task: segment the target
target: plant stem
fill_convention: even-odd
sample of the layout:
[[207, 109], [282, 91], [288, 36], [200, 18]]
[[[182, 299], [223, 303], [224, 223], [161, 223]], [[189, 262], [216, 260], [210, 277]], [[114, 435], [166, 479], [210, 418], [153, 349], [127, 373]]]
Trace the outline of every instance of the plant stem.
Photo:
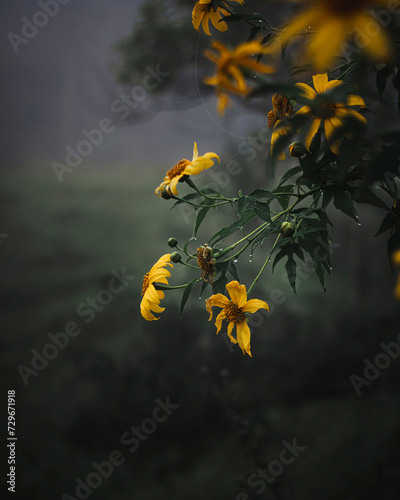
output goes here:
[[271, 259], [272, 254], [278, 242], [281, 237], [281, 234], [279, 234], [275, 241], [270, 253], [267, 258], [261, 269], [251, 285], [247, 291], [247, 294], [250, 294], [251, 291], [259, 279], [262, 273], [270, 261]]

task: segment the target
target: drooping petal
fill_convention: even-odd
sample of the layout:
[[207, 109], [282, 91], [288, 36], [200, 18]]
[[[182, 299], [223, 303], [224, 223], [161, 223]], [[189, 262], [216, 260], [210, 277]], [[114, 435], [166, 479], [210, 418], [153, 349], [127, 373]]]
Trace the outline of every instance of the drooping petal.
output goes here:
[[317, 93], [318, 94], [322, 94], [326, 91], [328, 83], [328, 76], [326, 73], [322, 74], [313, 75], [312, 79], [313, 79], [314, 86]]
[[153, 284], [150, 284], [145, 292], [145, 294], [144, 295], [149, 302], [152, 302], [158, 304], [160, 300], [158, 296], [157, 292]]
[[221, 329], [222, 325], [222, 321], [225, 319], [226, 319], [225, 311], [223, 309], [219, 314], [216, 319], [215, 325], [217, 328], [217, 333], [216, 331], [217, 335]]
[[318, 131], [319, 128], [321, 123], [321, 119], [319, 118], [315, 118], [311, 126], [308, 134], [305, 141], [306, 148], [309, 150], [312, 140]]
[[194, 142], [194, 146], [193, 153], [192, 161], [195, 161], [196, 160], [198, 156], [198, 151], [197, 144], [198, 143]]
[[213, 12], [210, 13], [210, 19], [215, 28], [221, 32], [224, 32], [228, 30], [228, 26], [225, 21], [218, 22], [220, 21], [218, 20], [222, 19], [222, 17], [221, 13], [225, 16], [229, 15], [229, 12], [223, 9], [219, 8], [217, 11]]
[[243, 308], [242, 306], [242, 311], [245, 313], [253, 313], [257, 311], [262, 308], [267, 310], [268, 311], [269, 311], [269, 307], [267, 303], [264, 301], [257, 299], [252, 299], [248, 301], [247, 302]]
[[251, 357], [252, 357], [251, 352], [250, 340], [251, 336], [250, 330], [248, 325], [246, 321], [244, 321], [244, 322], [236, 324], [237, 334], [237, 340], [239, 345], [242, 349], [243, 353], [245, 352]]
[[329, 90], [337, 86], [342, 84], [343, 82], [340, 80], [332, 80], [328, 82], [326, 90]]
[[342, 106], [338, 106], [335, 113], [337, 117], [344, 119], [348, 116], [351, 116], [359, 121], [360, 121], [366, 125], [367, 123], [367, 119], [359, 113], [350, 108]]
[[228, 326], [227, 331], [228, 336], [232, 343], [236, 344], [237, 342], [237, 341], [232, 335], [232, 331], [235, 325], [235, 323], [233, 322], [229, 322]]
[[334, 116], [325, 120], [324, 121], [324, 128], [329, 147], [334, 154], [339, 154], [341, 140], [340, 138], [333, 143], [332, 138], [334, 135], [336, 130], [338, 130], [343, 127], [343, 122], [337, 117]]
[[202, 27], [204, 31], [207, 35], [211, 36], [211, 34], [209, 30], [209, 25], [208, 27], [210, 15], [209, 13], [204, 13], [202, 19]]
[[247, 300], [247, 294], [245, 285], [240, 285], [238, 281], [232, 281], [226, 285], [226, 287], [231, 298], [233, 303], [239, 307], [240, 308], [241, 308], [246, 304]]
[[183, 174], [181, 174], [176, 176], [171, 180], [170, 187], [171, 192], [175, 195], [178, 195], [177, 186], [178, 183], [183, 176]]
[[212, 318], [212, 307], [216, 306], [218, 307], [225, 308], [225, 306], [229, 304], [229, 301], [227, 297], [220, 293], [213, 295], [208, 299], [206, 299], [206, 310], [210, 313], [209, 322]]
[[312, 113], [312, 111], [310, 107], [311, 106], [305, 105], [296, 112], [296, 115], [311, 115]]

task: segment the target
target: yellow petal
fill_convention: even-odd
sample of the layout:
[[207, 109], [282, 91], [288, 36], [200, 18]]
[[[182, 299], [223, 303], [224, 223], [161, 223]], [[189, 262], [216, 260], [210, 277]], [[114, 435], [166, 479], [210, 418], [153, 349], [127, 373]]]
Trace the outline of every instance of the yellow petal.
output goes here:
[[302, 90], [302, 95], [306, 98], [310, 100], [315, 99], [316, 95], [317, 95], [314, 89], [312, 89], [309, 85], [299, 82], [294, 85]]
[[216, 319], [215, 325], [217, 328], [217, 333], [216, 331], [217, 335], [221, 329], [222, 325], [222, 321], [226, 318], [224, 310], [222, 310], [219, 314]]
[[251, 335], [249, 327], [246, 321], [244, 321], [244, 322], [236, 324], [237, 330], [237, 340], [239, 345], [242, 349], [243, 353], [246, 352], [251, 358], [251, 352], [250, 339]]
[[343, 83], [341, 80], [332, 80], [328, 82], [326, 90], [329, 90]]
[[[378, 61], [386, 61], [392, 58], [392, 48], [390, 40], [384, 31], [369, 14], [364, 13], [357, 16], [356, 22], [358, 30], [358, 36], [362, 35], [362, 41], [363, 45], [367, 42], [365, 48], [372, 58]], [[370, 26], [372, 22], [375, 26], [374, 31], [371, 31]]]
[[[319, 27], [320, 30], [318, 34], [314, 36], [313, 41], [309, 49], [315, 64], [317, 70], [326, 70], [332, 62], [335, 57], [339, 52], [340, 46], [345, 36], [345, 32], [347, 23], [345, 23], [339, 18], [335, 17]], [[318, 93], [322, 93], [317, 88], [316, 89]], [[327, 89], [325, 84], [324, 91]]]
[[[210, 14], [210, 17], [211, 21], [215, 28], [221, 32], [224, 32], [228, 30], [228, 26], [225, 21], [218, 22], [221, 18], [222, 20], [221, 11], [224, 9], [219, 9], [215, 12]], [[224, 16], [229, 15], [229, 12], [228, 12], [224, 10]]]
[[325, 72], [324, 74], [319, 74], [315, 75], [312, 77], [315, 89], [317, 93], [317, 94], [321, 94], [325, 92], [327, 88], [328, 82], [328, 76]]
[[302, 13], [296, 17], [294, 19], [285, 30], [280, 33], [275, 39], [274, 45], [275, 50], [280, 50], [281, 45], [288, 43], [294, 36], [300, 32], [304, 31], [311, 23], [321, 15], [321, 9], [315, 7], [306, 12]]
[[358, 106], [365, 107], [365, 103], [363, 99], [359, 96], [355, 95], [350, 95], [349, 97], [348, 95], [347, 106]]
[[183, 176], [185, 174], [181, 174], [176, 176], [171, 180], [170, 187], [171, 192], [175, 195], [178, 195], [177, 186], [178, 183]]
[[309, 150], [312, 140], [318, 131], [319, 128], [321, 123], [321, 119], [320, 118], [316, 118], [313, 122], [310, 128], [310, 130], [306, 138], [305, 143], [306, 146], [308, 150]]
[[198, 151], [197, 144], [195, 141], [194, 143], [193, 156], [192, 161], [195, 161], [196, 160], [198, 156]]
[[304, 115], [302, 114], [308, 115], [312, 114], [312, 111], [310, 107], [311, 106], [305, 105], [296, 112], [296, 115]]
[[233, 322], [229, 322], [227, 332], [228, 336], [232, 343], [236, 344], [237, 342], [237, 341], [232, 335], [232, 331], [234, 327], [235, 323]]
[[207, 35], [211, 36], [211, 34], [208, 27], [210, 14], [208, 13], [204, 13], [202, 19], [202, 27], [204, 31]]
[[216, 306], [218, 307], [225, 308], [225, 306], [229, 304], [229, 301], [227, 297], [220, 293], [213, 295], [208, 299], [206, 299], [206, 310], [210, 313], [209, 322], [212, 318], [212, 307]]
[[146, 291], [145, 292], [144, 297], [150, 302], [158, 304], [160, 301], [156, 289], [155, 289], [153, 284], [150, 284]]
[[396, 251], [392, 256], [392, 260], [394, 264], [399, 265], [400, 263], [400, 250]]
[[226, 287], [233, 303], [237, 305], [240, 308], [244, 306], [246, 304], [247, 300], [247, 294], [245, 285], [240, 285], [238, 281], [232, 281], [226, 285]]
[[264, 301], [257, 299], [252, 299], [248, 301], [247, 302], [243, 308], [242, 306], [242, 311], [246, 313], [253, 313], [257, 311], [262, 308], [267, 310], [268, 311], [269, 311], [269, 307], [267, 303]]
[[331, 117], [331, 118], [324, 120], [324, 128], [329, 147], [334, 154], [339, 154], [340, 146], [341, 142], [340, 138], [333, 143], [332, 142], [332, 138], [336, 130], [340, 129], [343, 125], [340, 119], [336, 117]]

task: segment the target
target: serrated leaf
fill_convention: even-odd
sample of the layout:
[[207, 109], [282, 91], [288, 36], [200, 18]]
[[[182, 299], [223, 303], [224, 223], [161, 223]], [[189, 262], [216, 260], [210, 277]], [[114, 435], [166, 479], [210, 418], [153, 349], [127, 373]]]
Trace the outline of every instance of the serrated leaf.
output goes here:
[[276, 266], [284, 257], [289, 255], [290, 253], [290, 248], [289, 246], [285, 246], [279, 251], [275, 257], [272, 268], [272, 271], [273, 273]]
[[190, 295], [194, 285], [197, 281], [197, 278], [195, 278], [186, 285], [188, 286], [185, 287], [181, 302], [180, 309], [181, 319], [182, 317], [184, 308], [188, 299]]
[[385, 203], [376, 195], [368, 188], [364, 187], [357, 188], [351, 188], [352, 197], [356, 203], [363, 203], [378, 207], [387, 211], [389, 209]]

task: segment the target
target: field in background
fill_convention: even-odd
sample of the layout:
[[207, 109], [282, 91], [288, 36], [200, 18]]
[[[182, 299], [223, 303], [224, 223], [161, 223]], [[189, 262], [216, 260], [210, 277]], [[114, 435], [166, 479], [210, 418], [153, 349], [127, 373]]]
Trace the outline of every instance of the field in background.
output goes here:
[[[280, 290], [284, 299], [252, 332], [253, 360], [227, 345], [222, 334], [217, 337], [195, 289], [181, 322], [179, 315], [180, 292], [166, 296], [166, 309], [158, 323], [144, 323], [138, 309], [142, 276], [162, 254], [171, 251], [165, 242], [172, 235], [182, 242], [190, 236], [191, 227], [178, 212], [169, 211], [171, 204], [154, 196], [154, 187], [161, 181], [150, 172], [139, 177], [126, 170], [100, 173], [74, 172], [61, 185], [51, 175], [45, 178], [22, 173], [3, 176], [0, 201], [3, 218], [0, 250], [2, 280], [0, 291], [2, 306], [1, 364], [7, 386], [17, 388], [18, 476], [19, 491], [33, 499], [59, 499], [64, 492], [75, 497], [76, 477], [84, 479], [92, 470], [91, 462], [105, 460], [113, 449], [124, 449], [126, 460], [96, 491], [93, 498], [118, 500], [155, 498], [233, 500], [243, 490], [252, 498], [287, 500], [394, 498], [400, 471], [399, 385], [400, 357], [357, 397], [348, 377], [353, 373], [362, 376], [365, 357], [372, 361], [381, 351], [379, 343], [392, 341], [400, 332], [397, 310], [392, 297], [392, 281], [384, 252], [384, 241], [369, 241], [376, 225], [365, 213], [366, 229], [346, 220], [335, 232], [333, 240], [342, 242], [333, 255], [335, 271], [324, 295], [315, 276], [301, 281], [297, 298], [281, 280], [283, 270], [278, 266], [273, 278], [268, 271], [256, 295], [270, 302], [272, 290]], [[126, 430], [152, 415], [156, 399], [169, 396], [181, 407], [132, 455], [121, 446], [120, 437]], [[82, 332], [25, 386], [16, 370], [18, 365], [30, 366], [33, 348], [40, 352], [49, 341], [48, 332], [57, 333], [74, 320]], [[248, 476], [274, 459], [282, 448], [282, 441], [295, 439], [308, 449], [259, 496], [246, 483]], [[124, 268], [132, 280], [89, 322], [87, 299], [108, 288], [113, 272], [121, 273]], [[243, 280], [248, 284], [258, 269], [255, 261], [244, 266]], [[198, 241], [203, 244], [218, 222], [211, 220], [204, 225]], [[171, 282], [183, 283], [189, 279], [176, 264]]]

